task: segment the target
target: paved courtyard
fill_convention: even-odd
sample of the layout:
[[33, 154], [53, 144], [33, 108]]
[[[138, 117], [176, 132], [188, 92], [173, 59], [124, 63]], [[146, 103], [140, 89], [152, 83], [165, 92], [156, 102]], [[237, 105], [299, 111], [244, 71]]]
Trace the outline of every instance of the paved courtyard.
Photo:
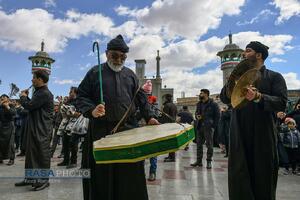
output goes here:
[[[150, 200], [228, 200], [227, 177], [227, 160], [219, 149], [215, 149], [213, 167], [210, 171], [205, 168], [192, 168], [188, 165], [195, 160], [195, 153], [196, 147], [193, 143], [188, 151], [181, 150], [177, 152], [176, 163], [163, 163], [164, 156], [158, 157], [158, 163], [157, 180], [153, 182], [148, 182], [148, 191]], [[0, 200], [42, 200], [46, 199], [53, 200], [82, 200], [82, 187], [80, 179], [51, 179], [50, 187], [42, 191], [34, 192], [29, 190], [31, 186], [21, 187], [15, 187], [14, 183], [23, 179], [12, 177], [21, 177], [24, 173], [24, 157], [17, 157], [15, 165], [11, 166], [0, 164], [0, 196]], [[278, 181], [277, 200], [298, 200], [300, 197], [300, 176], [290, 175], [282, 175], [281, 170]], [[52, 160], [52, 169], [65, 169], [62, 167], [57, 167], [57, 165], [62, 159], [57, 158], [57, 153]], [[146, 174], [148, 178], [149, 160], [146, 160]], [[81, 157], [81, 153], [79, 153], [79, 158]]]

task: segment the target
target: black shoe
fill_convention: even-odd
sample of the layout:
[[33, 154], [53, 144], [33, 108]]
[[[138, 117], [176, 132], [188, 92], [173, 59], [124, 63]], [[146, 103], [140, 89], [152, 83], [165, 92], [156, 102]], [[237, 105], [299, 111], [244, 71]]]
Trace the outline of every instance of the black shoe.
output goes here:
[[170, 158], [166, 158], [165, 157], [164, 162], [175, 162], [175, 158], [172, 158], [168, 157]]
[[25, 180], [23, 180], [23, 181], [15, 183], [16, 188], [17, 187], [22, 186], [32, 185], [32, 183], [30, 183]]
[[67, 166], [69, 164], [67, 162], [63, 161], [62, 162], [57, 164], [57, 166]]
[[207, 161], [207, 167], [205, 168], [210, 169], [212, 168], [211, 161]]
[[148, 180], [149, 181], [155, 181], [156, 179], [156, 174], [154, 173], [150, 173]]
[[47, 180], [47, 182], [41, 183], [36, 183], [32, 186], [34, 187], [33, 190], [34, 191], [39, 191], [44, 189], [50, 186], [50, 184]]
[[9, 160], [9, 161], [6, 165], [10, 166], [14, 164], [14, 160]]
[[0, 160], [0, 164], [3, 164], [3, 160]]
[[200, 167], [204, 166], [203, 165], [201, 161], [197, 161], [191, 164], [190, 165], [190, 166], [195, 167], [199, 166]]
[[17, 157], [24, 156], [25, 156], [25, 153], [21, 151], [21, 153], [17, 155]]
[[77, 164], [71, 164], [66, 167], [68, 169], [72, 168], [76, 168], [77, 166]]

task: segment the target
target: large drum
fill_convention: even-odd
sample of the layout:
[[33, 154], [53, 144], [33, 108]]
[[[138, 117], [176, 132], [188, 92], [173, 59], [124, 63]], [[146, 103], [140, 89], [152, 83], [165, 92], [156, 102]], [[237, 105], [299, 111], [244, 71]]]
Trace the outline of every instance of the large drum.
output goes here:
[[137, 162], [148, 158], [175, 151], [186, 145], [194, 139], [195, 135], [193, 126], [188, 124], [167, 123], [167, 124], [147, 126], [142, 127], [129, 130], [106, 136], [106, 137], [94, 142], [93, 147], [94, 157], [97, 164], [114, 163], [128, 163]]

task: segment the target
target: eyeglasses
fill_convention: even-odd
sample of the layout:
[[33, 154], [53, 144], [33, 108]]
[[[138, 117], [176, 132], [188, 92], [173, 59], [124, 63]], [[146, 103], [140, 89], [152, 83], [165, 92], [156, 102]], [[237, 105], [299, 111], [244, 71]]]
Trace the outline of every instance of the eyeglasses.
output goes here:
[[110, 51], [112, 59], [117, 60], [120, 58], [121, 60], [125, 60], [127, 57], [128, 56], [124, 53], [120, 53], [115, 51]]

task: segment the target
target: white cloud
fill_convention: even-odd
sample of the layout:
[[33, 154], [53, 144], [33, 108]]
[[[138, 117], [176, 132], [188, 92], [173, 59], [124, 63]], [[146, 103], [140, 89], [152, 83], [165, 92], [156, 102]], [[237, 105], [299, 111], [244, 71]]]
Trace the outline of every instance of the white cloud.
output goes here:
[[300, 14], [300, 1], [298, 0], [275, 0], [272, 2], [272, 6], [273, 5], [280, 10], [280, 16], [277, 18], [276, 23], [276, 24], [280, 24], [294, 16], [299, 16]]
[[275, 58], [271, 58], [271, 62], [274, 63], [284, 63], [288, 61], [285, 60], [280, 58], [274, 57]]
[[86, 14], [77, 12], [73, 10], [67, 10], [66, 17], [62, 19], [56, 18], [45, 10], [41, 9], [34, 9], [30, 10], [26, 9], [20, 9], [12, 13], [6, 13], [0, 9], [0, 19], [1, 23], [0, 36], [0, 47], [14, 51], [35, 51], [40, 49], [40, 43], [42, 39], [45, 39], [45, 50], [48, 52], [58, 52], [63, 51], [69, 39], [78, 39], [83, 36], [87, 36], [88, 34], [93, 33], [108, 35], [113, 24], [111, 19], [100, 14]]
[[162, 33], [166, 34], [168, 37], [181, 36], [187, 38], [197, 38], [207, 33], [209, 29], [216, 29], [220, 24], [221, 20], [224, 15], [238, 15], [240, 12], [240, 7], [244, 5], [245, 0], [237, 0], [233, 2], [229, 0], [202, 1], [188, 0], [155, 0], [150, 7], [147, 7], [139, 9], [131, 9], [124, 6], [120, 6], [114, 10], [120, 15], [125, 15], [136, 18], [136, 19], [140, 24], [153, 32]]
[[80, 83], [82, 81], [78, 81], [71, 79], [65, 79], [61, 80], [55, 79], [54, 82], [54, 84], [64, 85], [67, 84], [76, 85]]
[[46, 8], [51, 7], [56, 7], [56, 4], [55, 0], [45, 0], [44, 4]]
[[216, 69], [210, 70], [202, 74], [198, 74], [190, 72], [179, 70], [171, 70], [161, 75], [165, 78], [163, 78], [163, 85], [167, 85], [167, 87], [175, 88], [174, 93], [175, 98], [176, 98], [180, 97], [180, 93], [183, 91], [185, 92], [186, 96], [195, 96], [199, 94], [199, 90], [202, 88], [206, 88], [210, 90], [211, 94], [218, 93], [220, 93], [220, 91], [223, 85], [223, 76], [222, 72], [218, 66]]
[[293, 72], [288, 72], [290, 73], [283, 74], [283, 76], [285, 79], [287, 86], [288, 89], [300, 89], [300, 81], [297, 76], [297, 74]]
[[256, 16], [255, 17], [248, 21], [247, 20], [243, 22], [238, 21], [237, 24], [239, 26], [253, 24], [258, 22], [263, 19], [267, 19], [270, 15], [274, 15], [277, 14], [273, 12], [268, 9], [264, 9], [266, 10], [263, 10]]
[[[219, 63], [219, 59], [216, 55], [218, 51], [221, 51], [228, 42], [228, 36], [221, 38], [215, 36], [203, 41], [198, 41], [186, 39], [176, 42], [166, 43], [163, 38], [157, 35], [138, 35], [129, 43], [130, 49], [129, 58], [129, 62], [132, 63], [134, 59], [146, 59], [146, 72], [152, 74], [155, 72], [156, 60], [155, 61], [156, 54], [156, 50], [160, 50], [161, 62], [161, 70], [190, 70], [197, 67], [202, 67], [211, 62]], [[293, 37], [289, 35], [263, 35], [258, 32], [241, 32], [233, 35], [233, 42], [240, 46], [243, 50], [249, 42], [253, 40], [258, 40], [270, 47], [269, 51], [271, 55], [279, 55], [284, 54], [287, 50], [285, 47], [290, 43]]]

